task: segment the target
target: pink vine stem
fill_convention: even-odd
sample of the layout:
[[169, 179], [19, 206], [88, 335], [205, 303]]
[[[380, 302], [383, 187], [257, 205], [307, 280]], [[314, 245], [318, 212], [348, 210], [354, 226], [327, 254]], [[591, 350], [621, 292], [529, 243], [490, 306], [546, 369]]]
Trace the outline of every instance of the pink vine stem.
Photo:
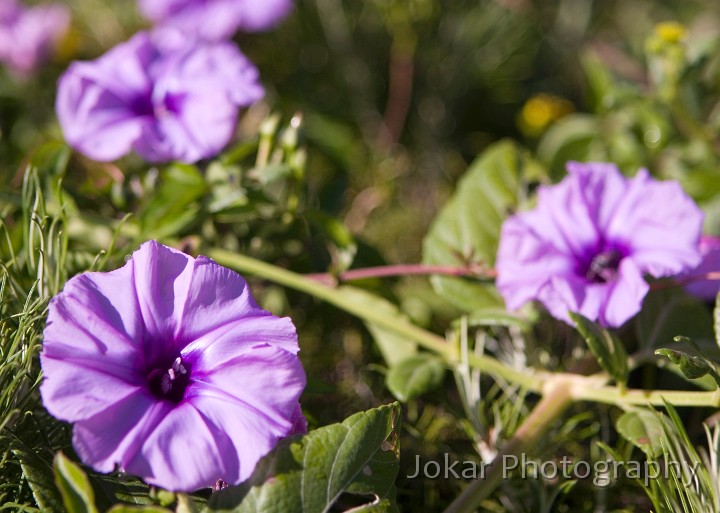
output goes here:
[[[416, 275], [438, 275], [473, 278], [491, 280], [497, 277], [497, 270], [478, 265], [462, 266], [454, 266], [419, 264], [400, 264], [392, 265], [353, 269], [338, 274], [328, 273], [317, 273], [305, 275], [306, 277], [328, 285], [335, 285], [341, 283], [376, 278]], [[651, 289], [655, 290], [678, 286], [682, 286], [699, 281], [720, 281], [720, 272], [709, 272], [709, 273], [680, 277], [651, 283]]]

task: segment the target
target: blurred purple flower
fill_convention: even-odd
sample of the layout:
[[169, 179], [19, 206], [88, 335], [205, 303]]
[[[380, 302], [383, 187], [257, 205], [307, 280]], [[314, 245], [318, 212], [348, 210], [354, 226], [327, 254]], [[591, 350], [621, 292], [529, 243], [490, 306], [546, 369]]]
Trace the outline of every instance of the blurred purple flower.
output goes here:
[[210, 40], [218, 40], [232, 36], [238, 29], [248, 32], [263, 31], [271, 28], [281, 21], [292, 9], [292, 0], [139, 0], [140, 9], [143, 14], [161, 27], [169, 27]]
[[56, 103], [56, 110], [65, 138], [71, 146], [95, 160], [108, 161], [116, 159], [134, 150], [148, 161], [155, 162], [174, 160], [190, 163], [218, 154], [234, 135], [239, 107], [247, 106], [260, 99], [264, 93], [259, 83], [257, 69], [239, 51], [236, 46], [228, 42], [179, 45], [167, 38], [152, 37], [147, 33], [139, 33], [128, 41], [117, 46], [95, 61], [73, 63], [60, 79]]
[[559, 185], [540, 187], [536, 209], [508, 217], [502, 228], [496, 266], [498, 273], [497, 285], [509, 309], [515, 309], [532, 300], [540, 300], [553, 316], [571, 324], [568, 312], [577, 312], [605, 326], [618, 327], [637, 313], [649, 288], [642, 274], [658, 277], [674, 275], [696, 266], [701, 261], [698, 247], [703, 218], [701, 211], [675, 181], [659, 182], [651, 178], [645, 170], [640, 170], [633, 179], [625, 179], [614, 164], [569, 162], [567, 166], [569, 174]]
[[67, 30], [70, 19], [69, 9], [65, 6], [58, 4], [41, 5], [29, 8], [25, 8], [13, 0], [0, 0], [0, 60], [14, 73], [20, 76], [26, 76], [35, 72], [54, 46]]
[[40, 389], [45, 407], [54, 417], [74, 423], [73, 446], [84, 463], [103, 473], [116, 468], [143, 478], [147, 483], [177, 491], [190, 491], [214, 485], [220, 479], [233, 485], [249, 478], [258, 460], [272, 449], [279, 439], [305, 427], [298, 399], [305, 385], [305, 375], [298, 357], [297, 335], [290, 318], [277, 318], [256, 305], [243, 277], [203, 256], [196, 259], [152, 241], [143, 244], [124, 267], [108, 273], [90, 272], [72, 278], [50, 304], [41, 359], [44, 379]]
[[690, 281], [685, 288], [691, 294], [701, 299], [708, 301], [714, 301], [717, 295], [720, 291], [720, 281], [717, 279], [708, 280], [699, 278], [711, 273], [720, 273], [720, 238], [711, 236], [703, 236], [700, 241], [700, 248], [702, 259], [700, 265], [691, 271], [685, 274], [682, 278]]

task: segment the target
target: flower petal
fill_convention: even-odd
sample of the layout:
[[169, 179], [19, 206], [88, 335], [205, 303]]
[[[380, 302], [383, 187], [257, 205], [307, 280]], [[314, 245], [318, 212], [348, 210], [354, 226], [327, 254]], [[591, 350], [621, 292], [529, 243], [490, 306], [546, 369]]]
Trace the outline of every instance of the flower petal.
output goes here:
[[612, 284], [605, 300], [600, 321], [604, 326], [617, 327], [622, 325], [641, 310], [643, 300], [649, 290], [649, 286], [643, 277], [639, 268], [632, 259], [626, 258], [619, 265], [617, 278]]
[[107, 161], [116, 159], [130, 151], [133, 144], [141, 135], [144, 127], [150, 120], [137, 113], [138, 104], [147, 101], [152, 85], [148, 72], [156, 52], [147, 34], [139, 33], [129, 41], [116, 47], [95, 61], [91, 62], [77, 62], [71, 65], [59, 80], [56, 107], [58, 118], [65, 137], [69, 144], [88, 156], [97, 160]]
[[139, 385], [113, 375], [109, 373], [84, 364], [78, 360], [58, 359], [42, 355], [43, 380], [40, 390], [45, 408], [54, 416], [60, 419], [71, 422], [86, 419], [106, 409], [139, 390]]
[[218, 353], [210, 355], [206, 352], [198, 352], [187, 357], [192, 367], [192, 379], [196, 382], [187, 389], [186, 397], [190, 400], [196, 396], [211, 396], [228, 401], [228, 407], [242, 409], [250, 416], [262, 416], [268, 428], [273, 430], [280, 435], [286, 435], [291, 431], [299, 397], [306, 384], [305, 373], [297, 356], [282, 349], [266, 345], [258, 345], [231, 359], [220, 361], [213, 359]]
[[188, 288], [187, 299], [183, 308], [182, 325], [176, 335], [176, 340], [180, 347], [187, 347], [186, 351], [217, 351], [231, 356], [249, 345], [264, 343], [280, 347], [296, 354], [298, 350], [297, 339], [294, 327], [289, 319], [277, 318], [257, 305], [251, 295], [246, 281], [237, 273], [219, 265], [207, 257], [200, 256], [195, 261], [191, 281]]
[[180, 327], [183, 307], [192, 276], [194, 259], [181, 252], [153, 241], [147, 241], [132, 255], [133, 275], [138, 303], [146, 329], [146, 358], [151, 362], [158, 352], [172, 345], [172, 335]]
[[617, 240], [622, 240], [630, 249], [633, 260], [641, 270], [655, 277], [669, 276], [696, 267], [701, 261], [699, 246], [704, 214], [682, 189], [677, 182], [660, 182], [653, 180], [645, 170], [641, 170], [630, 182], [622, 199], [617, 205], [606, 229], [608, 237]]
[[166, 401], [158, 401], [144, 390], [138, 389], [135, 393], [115, 402], [95, 415], [76, 423], [73, 430], [73, 446], [83, 462], [101, 472], [112, 472], [117, 465], [123, 470], [134, 457], [147, 436], [171, 410], [174, 405]]
[[[191, 403], [183, 402], [170, 410], [146, 437], [137, 453], [124, 467], [127, 472], [143, 476], [146, 482], [172, 490], [189, 492], [211, 486], [226, 473], [237, 473], [239, 462], [231, 438], [227, 433], [207, 421]], [[245, 438], [244, 443], [251, 442]]]
[[498, 274], [496, 284], [506, 302], [508, 309], [513, 310], [538, 297], [540, 291], [548, 282], [552, 276], [574, 274], [577, 263], [567, 247], [558, 248], [536, 227], [532, 216], [520, 214], [506, 220], [502, 227], [496, 267]]

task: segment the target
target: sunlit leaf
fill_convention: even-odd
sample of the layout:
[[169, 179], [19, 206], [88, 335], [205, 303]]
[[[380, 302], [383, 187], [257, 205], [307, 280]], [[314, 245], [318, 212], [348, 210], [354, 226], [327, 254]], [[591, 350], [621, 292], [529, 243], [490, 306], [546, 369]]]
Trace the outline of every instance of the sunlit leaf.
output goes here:
[[66, 510], [73, 513], [98, 513], [95, 503], [94, 492], [87, 477], [81, 468], [59, 452], [54, 458], [55, 478], [56, 484], [61, 493]]
[[211, 497], [205, 512], [246, 513], [323, 513], [342, 503], [350, 496], [355, 496], [353, 511], [380, 512], [396, 512], [394, 483], [399, 467], [399, 454], [398, 435], [401, 417], [400, 406], [396, 403], [353, 415], [340, 424], [335, 424], [318, 429], [303, 436], [284, 440], [258, 464], [252, 477], [244, 484], [218, 492]]
[[[483, 266], [490, 267], [494, 265], [502, 223], [527, 196], [528, 183], [543, 177], [543, 170], [525, 151], [510, 141], [502, 141], [488, 148], [470, 167], [458, 184], [455, 193], [435, 219], [423, 243], [424, 263], [457, 266]], [[502, 300], [493, 285], [478, 280], [444, 276], [433, 276], [432, 282], [436, 292], [466, 312], [489, 308], [504, 308]]]

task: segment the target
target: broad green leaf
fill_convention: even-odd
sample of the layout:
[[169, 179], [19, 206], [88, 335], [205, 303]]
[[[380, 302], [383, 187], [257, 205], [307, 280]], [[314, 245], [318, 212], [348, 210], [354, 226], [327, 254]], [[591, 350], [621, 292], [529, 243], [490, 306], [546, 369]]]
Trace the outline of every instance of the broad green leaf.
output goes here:
[[391, 368], [386, 376], [386, 385], [396, 398], [404, 402], [412, 399], [440, 386], [443, 380], [446, 368], [442, 360], [430, 353], [421, 353], [403, 360]]
[[213, 494], [204, 512], [247, 513], [325, 513], [347, 493], [367, 499], [367, 504], [352, 511], [377, 512], [396, 512], [394, 483], [399, 467], [398, 433], [401, 419], [399, 404], [395, 403], [353, 415], [340, 424], [335, 424], [318, 429], [303, 436], [284, 440], [267, 456], [261, 460], [250, 479], [241, 485]]
[[547, 168], [554, 180], [564, 176], [566, 163], [571, 160], [588, 161], [602, 153], [598, 139], [599, 125], [597, 118], [587, 114], [572, 114], [558, 121], [549, 127], [539, 143], [537, 151], [538, 158]]
[[197, 167], [191, 165], [173, 164], [161, 173], [159, 187], [152, 196], [149, 202], [140, 214], [141, 226], [143, 238], [154, 238], [159, 239], [173, 235], [177, 233], [190, 223], [196, 220], [199, 209], [199, 200], [205, 194], [207, 187], [204, 179]]
[[[502, 223], [510, 213], [516, 209], [526, 196], [528, 181], [540, 178], [544, 174], [541, 168], [526, 152], [510, 141], [502, 141], [491, 146], [473, 163], [458, 183], [456, 191], [434, 221], [423, 243], [423, 261], [428, 264], [450, 265], [455, 266], [482, 265], [490, 267], [494, 265]], [[434, 275], [431, 280], [436, 292], [464, 311], [469, 312], [486, 308], [504, 308], [504, 304], [493, 285], [479, 280]]]
[[66, 511], [74, 513], [99, 513], [95, 505], [94, 492], [86, 475], [79, 466], [71, 461], [59, 451], [54, 458], [55, 478], [56, 484], [61, 493]]
[[616, 423], [617, 432], [622, 436], [644, 452], [650, 457], [658, 458], [664, 451], [662, 442], [665, 438], [665, 429], [662, 424], [666, 421], [665, 416], [660, 413], [644, 409], [638, 409], [624, 412], [618, 419]]
[[[403, 360], [417, 353], [417, 344], [376, 325], [370, 323], [366, 323], [366, 327], [372, 336], [388, 366], [391, 367]], [[385, 299], [359, 288], [348, 286], [342, 286], [337, 289], [338, 292], [350, 298], [355, 302], [360, 303], [372, 308], [378, 309], [384, 312], [401, 318], [405, 317], [396, 305]]]
[[[655, 351], [656, 355], [666, 356], [673, 364], [677, 365], [685, 378], [693, 380], [709, 375], [714, 379], [718, 386], [720, 386], [720, 378], [713, 362], [705, 357], [691, 354], [687, 352], [668, 348], [662, 348]], [[676, 337], [675, 341], [682, 342], [692, 342], [686, 337]]]
[[[654, 349], [668, 345], [676, 336], [681, 335], [691, 338], [703, 348], [703, 354], [710, 358], [720, 357], [720, 352], [717, 347], [713, 330], [713, 321], [705, 305], [698, 300], [677, 287], [651, 291], [645, 299], [642, 310], [635, 319], [635, 328], [640, 348], [647, 349]], [[705, 352], [711, 350], [715, 353]]]
[[588, 346], [602, 368], [612, 376], [619, 385], [623, 386], [626, 384], [628, 375], [628, 357], [622, 342], [612, 333], [607, 330], [602, 328], [579, 313], [574, 313], [570, 312], [570, 317], [576, 324], [576, 328], [585, 340]]

